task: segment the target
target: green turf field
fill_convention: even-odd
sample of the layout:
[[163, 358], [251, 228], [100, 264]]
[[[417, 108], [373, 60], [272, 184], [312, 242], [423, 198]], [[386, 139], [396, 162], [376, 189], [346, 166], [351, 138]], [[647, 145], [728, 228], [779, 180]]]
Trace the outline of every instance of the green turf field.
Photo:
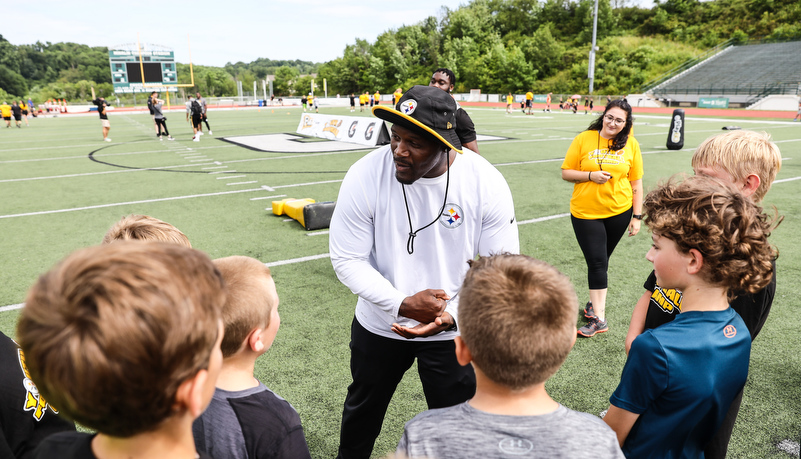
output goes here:
[[[122, 216], [133, 213], [147, 214], [173, 223], [187, 235], [194, 246], [212, 256], [247, 255], [271, 264], [280, 297], [281, 328], [273, 348], [258, 360], [257, 377], [293, 404], [300, 414], [313, 458], [330, 458], [336, 454], [342, 405], [349, 382], [349, 330], [356, 299], [337, 279], [329, 262], [327, 231], [306, 232], [298, 223], [270, 214], [270, 200], [286, 197], [335, 200], [344, 171], [369, 149], [346, 152], [276, 153], [255, 151], [222, 141], [221, 137], [296, 132], [300, 109], [278, 109], [209, 111], [213, 135], [194, 143], [183, 113], [167, 113], [174, 142], [157, 142], [149, 114], [111, 114], [111, 143], [102, 142], [100, 123], [95, 115], [31, 119], [31, 127], [0, 129], [0, 312], [0, 330], [13, 337], [19, 305], [36, 277], [73, 250], [100, 242], [105, 231]], [[687, 117], [685, 150], [666, 151], [669, 115], [635, 115], [635, 133], [644, 153], [646, 193], [660, 180], [680, 172], [690, 172], [691, 152], [701, 141], [731, 125], [770, 132], [783, 153], [784, 165], [764, 203], [786, 217], [770, 239], [779, 248], [777, 293], [769, 319], [753, 346], [750, 373], [728, 457], [741, 458], [791, 457], [776, 446], [786, 439], [797, 443], [801, 434], [801, 341], [793, 311], [801, 309], [801, 301], [794, 293], [801, 280], [801, 247], [797, 235], [801, 229], [801, 123], [780, 120]], [[553, 264], [575, 281], [581, 304], [587, 301], [585, 264], [567, 217], [572, 185], [560, 179], [560, 163], [573, 137], [590, 123], [590, 116], [563, 113], [505, 114], [504, 109], [468, 108], [479, 134], [502, 136], [510, 140], [479, 142], [481, 152], [504, 174], [514, 195], [522, 252]], [[597, 415], [608, 407], [608, 398], [616, 386], [625, 360], [623, 345], [630, 314], [652, 265], [644, 259], [651, 240], [646, 228], [636, 237], [623, 239], [611, 259], [607, 313], [611, 332], [579, 340], [561, 370], [546, 384], [551, 396], [568, 407]], [[405, 422], [427, 408], [415, 371], [409, 371], [394, 397], [373, 455], [377, 457], [394, 450]], [[351, 115], [347, 109], [322, 108], [323, 113]], [[117, 167], [89, 160], [91, 152], [95, 158]], [[577, 325], [584, 325], [577, 312]]]

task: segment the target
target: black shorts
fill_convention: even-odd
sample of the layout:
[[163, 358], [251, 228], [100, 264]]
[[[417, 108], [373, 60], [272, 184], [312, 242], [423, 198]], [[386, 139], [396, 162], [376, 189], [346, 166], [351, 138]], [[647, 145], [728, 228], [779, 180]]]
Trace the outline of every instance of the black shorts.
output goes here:
[[28, 115], [28, 111], [26, 110], [22, 110], [22, 114], [23, 116], [27, 116]]
[[14, 115], [15, 122], [16, 121], [20, 121], [21, 119], [21, 115]]
[[532, 106], [532, 100], [526, 99], [526, 107], [529, 108]]
[[191, 117], [192, 121], [192, 124], [194, 128], [199, 128], [201, 123], [201, 119], [202, 115], [198, 114], [198, 115], [193, 114]]

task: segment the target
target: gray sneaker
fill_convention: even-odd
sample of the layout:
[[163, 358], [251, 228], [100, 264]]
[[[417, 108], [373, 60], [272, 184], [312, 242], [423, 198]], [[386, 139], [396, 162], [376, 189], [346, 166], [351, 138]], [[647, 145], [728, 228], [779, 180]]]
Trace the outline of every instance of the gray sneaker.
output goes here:
[[591, 337], [598, 333], [608, 332], [608, 326], [606, 321], [601, 321], [596, 317], [592, 317], [594, 318], [590, 318], [589, 323], [577, 331], [578, 335], [585, 337]]

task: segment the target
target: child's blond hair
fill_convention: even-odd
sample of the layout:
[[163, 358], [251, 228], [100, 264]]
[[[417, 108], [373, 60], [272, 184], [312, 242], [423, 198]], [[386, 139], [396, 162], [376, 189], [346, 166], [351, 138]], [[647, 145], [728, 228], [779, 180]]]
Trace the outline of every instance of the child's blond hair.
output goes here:
[[134, 240], [166, 242], [180, 244], [191, 248], [191, 245], [186, 235], [172, 225], [159, 219], [145, 215], [132, 214], [124, 217], [113, 225], [104, 236], [102, 243], [105, 244], [120, 240]]
[[760, 179], [760, 183], [753, 196], [754, 201], [760, 203], [770, 188], [777, 174], [781, 168], [782, 161], [781, 154], [775, 143], [771, 142], [769, 134], [743, 130], [734, 130], [705, 139], [692, 156], [692, 167], [718, 167], [727, 172], [736, 182], [743, 182], [751, 174], [756, 174]]

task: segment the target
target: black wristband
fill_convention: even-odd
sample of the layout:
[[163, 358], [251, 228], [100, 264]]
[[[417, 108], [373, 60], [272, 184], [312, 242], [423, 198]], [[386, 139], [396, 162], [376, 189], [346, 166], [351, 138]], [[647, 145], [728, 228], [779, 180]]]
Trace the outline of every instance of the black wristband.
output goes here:
[[634, 214], [633, 213], [632, 218], [640, 220], [644, 219], [642, 214]]

